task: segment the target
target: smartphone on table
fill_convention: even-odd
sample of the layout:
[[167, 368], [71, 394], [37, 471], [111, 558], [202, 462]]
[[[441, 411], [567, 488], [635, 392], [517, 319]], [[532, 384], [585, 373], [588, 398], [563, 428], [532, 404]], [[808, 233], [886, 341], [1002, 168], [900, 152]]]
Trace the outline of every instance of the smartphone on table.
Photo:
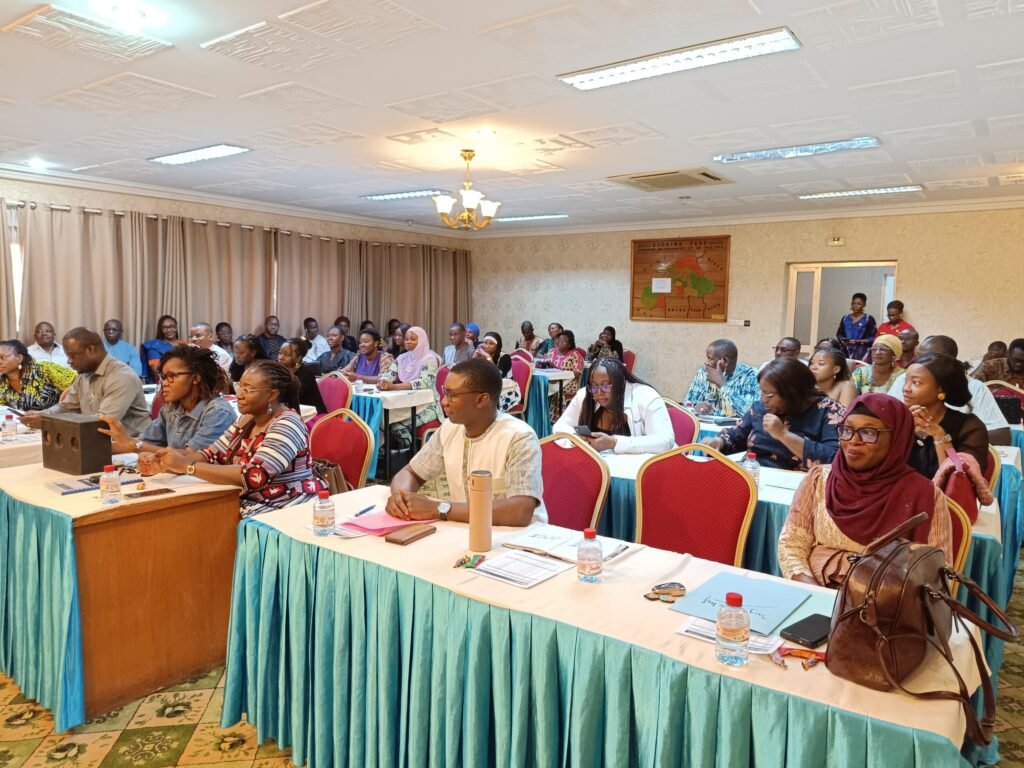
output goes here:
[[807, 648], [814, 649], [825, 643], [829, 635], [831, 623], [831, 617], [821, 614], [812, 614], [780, 630], [780, 636], [785, 639]]

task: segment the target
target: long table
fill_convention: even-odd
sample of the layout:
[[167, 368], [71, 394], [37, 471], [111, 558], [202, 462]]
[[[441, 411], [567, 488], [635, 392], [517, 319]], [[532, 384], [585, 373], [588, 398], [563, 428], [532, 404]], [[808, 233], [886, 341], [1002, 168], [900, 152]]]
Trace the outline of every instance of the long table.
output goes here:
[[[526, 591], [450, 566], [467, 549], [466, 525], [438, 522], [435, 535], [407, 547], [394, 547], [377, 538], [315, 539], [308, 528], [309, 506], [272, 512], [239, 525], [222, 726], [229, 727], [245, 713], [261, 740], [269, 737], [292, 750], [293, 763], [318, 768], [347, 765], [545, 766], [550, 765], [778, 765], [959, 766], [965, 719], [958, 705], [874, 691], [833, 677], [822, 667], [806, 672], [794, 663], [785, 670], [757, 657], [741, 670], [718, 665], [711, 645], [675, 634], [682, 616], [642, 597], [652, 584], [678, 578], [691, 589], [727, 567], [660, 550], [641, 548], [608, 565], [603, 583], [585, 586], [569, 571]], [[934, 656], [907, 685], [916, 690], [950, 687], [951, 674]], [[387, 488], [371, 487], [334, 497], [342, 516], [386, 497]], [[953, 637], [954, 653], [972, 691], [978, 684], [962, 633]], [[495, 545], [522, 530], [495, 529]]]
[[[220, 663], [224, 656], [232, 565], [239, 512], [237, 488], [211, 485], [191, 478], [164, 482], [176, 485], [174, 494], [103, 506], [94, 491], [61, 497], [44, 486], [46, 481], [67, 480], [68, 476], [33, 465], [0, 470], [0, 659], [0, 669], [12, 677], [26, 695], [52, 710], [58, 732]], [[166, 475], [146, 481], [151, 488]]]

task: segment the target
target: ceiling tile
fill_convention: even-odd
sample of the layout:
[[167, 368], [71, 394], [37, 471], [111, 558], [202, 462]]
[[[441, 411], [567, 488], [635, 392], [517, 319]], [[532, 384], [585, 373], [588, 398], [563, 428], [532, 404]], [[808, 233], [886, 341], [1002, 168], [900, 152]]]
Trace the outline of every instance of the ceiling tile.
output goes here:
[[725, 79], [724, 72], [704, 71], [693, 77], [694, 84], [709, 96], [724, 103], [742, 103], [759, 99], [776, 99], [787, 95], [825, 89], [827, 84], [820, 74], [809, 64], [798, 59], [790, 58], [767, 62], [763, 65], [748, 69], [742, 78]]
[[942, 27], [942, 21], [937, 0], [846, 0], [792, 15], [800, 38], [804, 44], [817, 47], [824, 50], [885, 40], [904, 34]]
[[29, 149], [39, 146], [38, 142], [26, 139], [0, 135], [0, 153], [22, 152]]
[[870, 189], [888, 187], [903, 186], [913, 184], [911, 177], [905, 174], [889, 174], [887, 175], [874, 175], [847, 177], [844, 181], [853, 189]]
[[620, 147], [640, 142], [667, 138], [662, 134], [641, 122], [630, 123], [599, 128], [579, 130], [568, 133], [571, 138], [595, 148]]
[[280, 24], [269, 22], [263, 22], [202, 44], [203, 49], [221, 54], [232, 59], [282, 73], [309, 71], [325, 63], [342, 57], [342, 52], [328, 46], [323, 40]]
[[230, 181], [196, 186], [195, 189], [210, 193], [223, 194], [238, 196], [246, 196], [252, 194], [274, 193], [295, 188], [294, 186], [264, 179], [244, 179], [246, 180]]
[[438, 128], [432, 128], [423, 130], [391, 135], [385, 138], [405, 145], [412, 146], [430, 143], [443, 142], [448, 142], [458, 138], [454, 135]]
[[687, 141], [703, 149], [716, 153], [769, 148], [775, 145], [776, 141], [763, 130], [758, 128], [747, 128], [734, 130], [718, 133], [689, 137]]
[[715, 0], [711, 3], [706, 0], [600, 0], [600, 5], [617, 16], [635, 22], [638, 17], [655, 16], [658, 23], [688, 22], [710, 19], [756, 19], [761, 13], [757, 6], [750, 0]]
[[990, 135], [999, 135], [1024, 132], [1024, 114], [1011, 115], [989, 118], [987, 120]]
[[144, 179], [148, 180], [160, 176], [169, 179], [175, 175], [175, 171], [180, 172], [180, 167], [163, 166], [142, 159], [127, 159], [72, 169], [76, 172], [84, 175], [115, 179], [134, 180]]
[[132, 73], [123, 73], [51, 97], [42, 102], [47, 105], [68, 109], [122, 117], [127, 114], [169, 112], [214, 99], [214, 95], [172, 83]]
[[592, 150], [592, 146], [563, 134], [553, 136], [533, 139], [519, 145], [542, 156], [548, 157], [569, 151]]
[[1024, 58], [977, 66], [977, 71], [982, 93], [1000, 92], [1004, 90], [1024, 88]]
[[825, 181], [814, 181], [776, 185], [779, 187], [786, 190], [795, 195], [806, 194], [813, 194], [841, 189], [845, 189], [847, 185], [837, 180], [829, 180]]
[[1024, 174], [1011, 174], [1009, 175], [1001, 175], [997, 177], [999, 185], [1007, 186], [1024, 184]]
[[320, 0], [313, 3], [281, 15], [279, 19], [330, 40], [345, 50], [346, 54], [355, 54], [393, 45], [399, 42], [443, 31], [442, 27], [426, 18], [387, 0]]
[[818, 168], [812, 161], [805, 159], [792, 159], [764, 162], [749, 162], [734, 166], [737, 171], [742, 170], [758, 176], [764, 175], [803, 172], [814, 172]]
[[245, 141], [254, 148], [290, 149], [295, 148], [308, 148], [366, 138], [362, 135], [322, 123], [310, 122], [312, 123], [300, 123], [247, 136]]
[[342, 97], [298, 82], [290, 81], [240, 95], [238, 99], [286, 113], [300, 112], [307, 115], [314, 115], [354, 107], [356, 103]]
[[924, 144], [937, 143], [947, 141], [964, 141], [975, 138], [977, 134], [974, 126], [970, 121], [959, 122], [918, 127], [885, 132], [882, 136], [884, 143], [896, 147], [912, 147]]
[[978, 167], [983, 165], [982, 157], [976, 153], [965, 155], [909, 161], [907, 165], [914, 172], [919, 174], [940, 171], [959, 170]]
[[810, 143], [847, 138], [853, 138], [867, 133], [860, 121], [848, 115], [817, 118], [809, 120], [772, 125], [771, 129], [784, 140], [795, 143]]
[[954, 179], [925, 182], [923, 186], [930, 191], [946, 191], [989, 187], [989, 181], [988, 177], [974, 177], [972, 178]]
[[599, 180], [588, 181], [562, 184], [563, 188], [585, 193], [594, 193], [617, 192], [621, 191], [621, 185], [612, 182]]
[[255, 152], [250, 154], [232, 156], [217, 162], [219, 172], [227, 176], [279, 176], [309, 170], [322, 169], [324, 165], [263, 152]]
[[482, 185], [495, 186], [502, 190], [506, 190], [530, 188], [538, 188], [542, 184], [526, 175], [520, 176], [508, 176], [486, 179], [482, 179], [479, 183]]
[[864, 149], [826, 154], [814, 157], [816, 161], [826, 168], [838, 168], [851, 167], [875, 164], [885, 164], [893, 162], [892, 157], [883, 149]]
[[793, 200], [793, 196], [788, 194], [780, 194], [773, 193], [769, 194], [746, 196], [740, 196], [738, 199], [751, 204], [764, 204], [791, 203]]
[[1003, 150], [994, 152], [993, 156], [996, 164], [1003, 164], [1024, 163], [1024, 149], [1013, 149], [1009, 150]]
[[531, 73], [478, 84], [462, 88], [462, 92], [506, 110], [524, 109], [548, 102], [573, 91], [555, 79], [537, 74]]
[[849, 89], [852, 96], [866, 108], [878, 108], [895, 107], [941, 99], [961, 97], [960, 79], [956, 70], [945, 71], [854, 86]]
[[592, 54], [599, 49], [602, 38], [597, 29], [595, 23], [573, 5], [569, 4], [552, 8], [521, 17], [511, 19], [477, 30], [477, 34], [517, 52], [545, 50], [558, 50], [562, 52], [587, 51]]
[[441, 123], [450, 122], [475, 117], [493, 112], [493, 107], [466, 94], [452, 91], [446, 91], [389, 104], [389, 108], [430, 122]]
[[1024, 13], [1024, 0], [964, 0], [965, 12], [968, 20], [973, 21], [1008, 15], [1016, 13]]
[[143, 58], [170, 47], [169, 43], [151, 38], [123, 33], [103, 23], [48, 5], [42, 5], [34, 12], [3, 28], [2, 31], [29, 39], [56, 50], [63, 50], [112, 64], [124, 64]]
[[522, 163], [518, 162], [513, 162], [511, 167], [499, 166], [503, 170], [509, 173], [519, 175], [528, 174], [541, 174], [562, 171], [566, 170], [564, 168], [542, 160], [538, 159]]

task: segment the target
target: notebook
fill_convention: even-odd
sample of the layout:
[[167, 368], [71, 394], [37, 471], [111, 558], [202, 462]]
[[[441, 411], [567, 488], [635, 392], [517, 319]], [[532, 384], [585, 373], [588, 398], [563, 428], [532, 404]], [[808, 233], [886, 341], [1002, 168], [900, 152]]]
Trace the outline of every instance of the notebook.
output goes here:
[[751, 578], [742, 574], [725, 572], [717, 574], [691, 591], [684, 597], [671, 606], [671, 610], [715, 622], [719, 610], [725, 603], [726, 592], [737, 592], [743, 596], [743, 605], [750, 614], [751, 630], [761, 635], [772, 635], [810, 596], [810, 590], [772, 580]]

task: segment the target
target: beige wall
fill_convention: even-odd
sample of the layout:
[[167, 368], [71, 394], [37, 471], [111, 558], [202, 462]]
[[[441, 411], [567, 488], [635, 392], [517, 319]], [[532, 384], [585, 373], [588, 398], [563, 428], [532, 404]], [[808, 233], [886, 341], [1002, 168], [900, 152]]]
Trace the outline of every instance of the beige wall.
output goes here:
[[[1024, 208], [993, 211], [769, 223], [646, 231], [483, 239], [473, 243], [473, 318], [485, 330], [498, 330], [511, 348], [522, 320], [531, 319], [541, 334], [548, 323], [557, 320], [575, 332], [580, 346], [588, 346], [604, 325], [614, 325], [624, 346], [639, 353], [635, 372], [671, 398], [681, 397], [710, 340], [729, 336], [738, 344], [742, 361], [757, 365], [769, 357], [774, 343], [784, 334], [788, 263], [801, 262], [897, 260], [897, 297], [906, 302], [908, 318], [923, 334], [944, 333], [959, 341], [962, 359], [980, 354], [991, 340], [1024, 336], [1024, 308], [1020, 299], [1024, 278]], [[628, 319], [630, 244], [632, 239], [731, 234], [729, 319], [751, 320], [750, 328], [717, 323], [632, 322]], [[845, 247], [826, 247], [826, 240], [835, 235], [845, 238]], [[836, 321], [847, 310], [837, 306]]]

